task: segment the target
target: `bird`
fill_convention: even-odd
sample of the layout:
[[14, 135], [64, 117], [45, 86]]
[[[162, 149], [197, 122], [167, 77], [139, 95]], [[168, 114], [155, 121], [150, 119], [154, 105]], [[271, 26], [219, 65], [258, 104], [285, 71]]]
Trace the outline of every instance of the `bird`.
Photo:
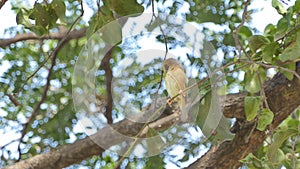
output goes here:
[[178, 103], [181, 113], [180, 118], [182, 121], [186, 121], [187, 119], [186, 105], [187, 99], [186, 90], [185, 92], [187, 85], [187, 80], [185, 72], [183, 68], [176, 59], [172, 58], [167, 58], [163, 63], [163, 73], [165, 85], [168, 95], [172, 98], [176, 96], [178, 97], [174, 98], [174, 100]]

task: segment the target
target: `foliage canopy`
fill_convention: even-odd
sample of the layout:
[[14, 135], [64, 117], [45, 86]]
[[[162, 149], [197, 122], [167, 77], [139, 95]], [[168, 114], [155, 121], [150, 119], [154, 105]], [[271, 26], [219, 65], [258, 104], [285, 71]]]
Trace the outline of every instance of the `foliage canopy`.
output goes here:
[[[204, 67], [203, 58], [193, 55], [186, 50], [182, 57], [177, 56], [187, 70], [194, 70], [197, 74], [190, 74], [201, 90], [191, 97], [201, 96], [201, 100], [196, 108], [198, 116], [194, 125], [189, 127], [178, 142], [159, 155], [141, 159], [129, 157], [123, 158], [104, 150], [99, 156], [86, 157], [78, 164], [73, 164], [68, 168], [76, 168], [80, 166], [89, 166], [93, 168], [112, 168], [118, 164], [118, 160], [122, 159], [121, 168], [161, 168], [173, 166], [181, 167], [191, 165], [191, 160], [196, 160], [202, 152], [206, 151], [212, 146], [217, 146], [227, 139], [232, 141], [234, 134], [229, 131], [234, 124], [241, 123], [254, 126], [250, 133], [246, 133], [250, 138], [253, 131], [265, 133], [266, 136], [262, 144], [236, 161], [237, 166], [245, 165], [249, 168], [300, 168], [300, 141], [299, 137], [300, 109], [286, 113], [291, 115], [283, 119], [281, 124], [274, 124], [275, 128], [271, 127], [278, 116], [271, 101], [279, 98], [267, 98], [268, 91], [264, 90], [264, 84], [272, 79], [275, 74], [282, 74], [290, 81], [300, 80], [297, 64], [300, 58], [300, 32], [299, 28], [300, 0], [294, 2], [273, 0], [269, 2], [282, 17], [277, 24], [268, 24], [263, 32], [259, 32], [252, 23], [251, 14], [258, 10], [247, 8], [253, 1], [229, 0], [177, 0], [173, 1], [165, 0], [124, 0], [68, 1], [52, 0], [50, 1], [37, 1], [32, 5], [26, 1], [14, 1], [10, 2], [16, 17], [17, 26], [5, 30], [5, 35], [11, 35], [6, 39], [0, 39], [1, 55], [0, 67], [10, 65], [0, 77], [0, 134], [6, 137], [9, 133], [13, 136], [2, 142], [0, 155], [1, 157], [0, 166], [14, 165], [17, 161], [30, 158], [87, 137], [86, 133], [78, 128], [80, 119], [73, 104], [72, 91], [72, 77], [75, 65], [80, 59], [82, 49], [86, 49], [88, 54], [92, 54], [96, 49], [85, 48], [95, 33], [109, 23], [124, 16], [130, 16], [111, 29], [103, 30], [103, 35], [109, 40], [104, 42], [98, 39], [98, 45], [104, 44], [109, 53], [101, 60], [86, 59], [86, 70], [98, 64], [95, 74], [84, 74], [95, 78], [96, 99], [95, 104], [97, 111], [104, 113], [107, 121], [117, 123], [123, 119], [125, 111], [111, 103], [113, 98], [122, 103], [122, 96], [112, 97], [111, 88], [115, 93], [127, 91], [141, 110], [150, 104], [149, 97], [155, 97], [158, 90], [162, 96], [168, 96], [161, 86], [161, 65], [163, 56], [151, 59], [145, 63], [140, 62], [132, 53], [150, 44], [138, 44], [146, 35], [140, 34], [133, 37], [131, 41], [121, 41], [115, 45], [112, 43], [115, 37], [122, 38], [121, 29], [131, 19], [139, 16], [146, 11], [152, 12], [152, 7], [156, 12], [183, 18], [186, 22], [195, 24], [214, 48], [221, 57], [219, 65], [225, 84], [219, 88], [218, 94], [227, 95], [247, 92], [242, 102], [243, 107], [241, 116], [230, 119], [222, 116], [217, 128], [209, 130], [210, 136], [194, 138], [195, 133], [199, 134], [207, 119], [213, 96], [211, 81], [200, 82], [211, 73]], [[148, 25], [147, 30], [159, 29], [161, 33], [152, 39], [153, 44], [166, 45], [170, 51], [185, 46], [172, 33], [181, 34], [183, 24], [169, 26], [156, 14]], [[152, 137], [165, 132], [150, 128], [147, 135]], [[120, 81], [121, 87], [112, 88], [112, 78]], [[83, 19], [87, 12], [93, 12], [89, 19]], [[285, 99], [292, 96], [288, 92], [283, 99]], [[89, 82], [83, 77], [81, 82]], [[289, 3], [290, 7], [286, 7], [285, 3]], [[238, 130], [236, 135], [240, 135]]]

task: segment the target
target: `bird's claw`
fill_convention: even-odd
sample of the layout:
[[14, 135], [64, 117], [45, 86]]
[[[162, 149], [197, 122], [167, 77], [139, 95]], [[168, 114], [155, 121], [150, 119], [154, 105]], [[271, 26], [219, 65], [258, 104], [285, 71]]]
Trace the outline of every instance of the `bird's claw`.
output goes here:
[[167, 99], [167, 103], [169, 107], [172, 107], [173, 100], [171, 99]]

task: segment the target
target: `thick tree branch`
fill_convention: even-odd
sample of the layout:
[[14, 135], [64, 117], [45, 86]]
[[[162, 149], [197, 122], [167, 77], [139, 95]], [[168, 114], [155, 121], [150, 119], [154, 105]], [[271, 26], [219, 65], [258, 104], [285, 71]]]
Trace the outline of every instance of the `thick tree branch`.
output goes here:
[[224, 105], [224, 111], [223, 113], [225, 117], [230, 118], [245, 119], [244, 106], [244, 98], [247, 94], [247, 92], [242, 92], [240, 93], [234, 94], [230, 94], [226, 96], [226, 101]]
[[[227, 168], [231, 168], [232, 169], [240, 167], [242, 164], [238, 161], [244, 158], [250, 153], [256, 151], [270, 133], [269, 131], [262, 132], [255, 129], [252, 133], [253, 126], [256, 123], [246, 122], [240, 129], [236, 134], [234, 140], [224, 142], [217, 146], [213, 146], [204, 156], [189, 167], [190, 168]], [[274, 118], [272, 123], [269, 127], [270, 129], [274, 129], [296, 109], [300, 104], [300, 80], [295, 77], [291, 82], [283, 75], [279, 73], [271, 80], [266, 82], [264, 86], [265, 91], [268, 103], [270, 107], [274, 114]], [[244, 109], [243, 104], [246, 93], [235, 95], [234, 101], [235, 105], [233, 103], [231, 111], [230, 108], [225, 108], [225, 114], [231, 114], [226, 111], [235, 112], [238, 114], [244, 114]], [[298, 64], [297, 69], [297, 73], [300, 74], [300, 64]]]
[[[144, 125], [144, 123], [137, 123], [127, 119], [110, 126], [107, 126], [98, 131], [97, 133], [91, 136], [81, 140], [79, 140], [72, 144], [63, 146], [44, 154], [38, 155], [23, 161], [17, 163], [11, 166], [6, 167], [5, 169], [38, 169], [42, 168], [45, 169], [62, 168], [70, 165], [76, 163], [80, 162], [85, 159], [94, 155], [100, 155], [103, 153], [104, 149], [98, 145], [103, 142], [107, 143], [106, 146], [112, 146], [125, 141], [121, 138], [120, 138], [118, 133], [121, 133], [130, 137], [134, 137], [142, 128]], [[159, 106], [163, 106], [167, 99], [163, 97], [159, 102]], [[165, 114], [170, 114], [171, 109], [165, 109]], [[151, 125], [154, 129], [160, 130], [161, 126], [160, 125], [156, 127]], [[173, 124], [174, 120], [168, 120], [169, 122], [171, 121], [167, 127]], [[112, 132], [111, 128], [113, 128], [115, 132]], [[169, 118], [168, 116], [163, 118]]]
[[112, 51], [114, 47], [107, 47], [107, 51], [108, 50], [105, 55], [101, 62], [100, 67], [101, 70], [102, 68], [105, 72], [105, 76], [106, 90], [107, 93], [106, 94], [107, 101], [105, 102], [107, 103], [105, 107], [105, 116], [107, 119], [108, 124], [112, 124], [113, 120], [112, 116], [113, 104], [112, 87], [112, 79], [113, 75], [111, 66], [110, 65], [110, 60], [112, 57]]
[[[103, 69], [105, 72], [105, 76], [106, 94], [106, 101], [105, 112], [105, 116], [107, 119], [108, 124], [112, 124], [113, 122], [112, 112], [113, 108], [113, 99], [112, 86], [112, 82], [113, 74], [112, 69], [110, 64], [110, 60], [113, 56], [113, 51], [115, 47], [110, 45], [106, 44], [107, 45], [104, 49], [105, 51], [105, 55], [103, 59], [101, 60], [100, 69]], [[122, 27], [124, 26], [128, 19], [129, 18], [121, 18], [123, 19], [119, 19], [118, 21]], [[100, 8], [99, 9], [100, 11]]]
[[[45, 40], [50, 39], [61, 40], [66, 37], [67, 33], [68, 32], [59, 32], [55, 33], [50, 33], [49, 35], [39, 36], [35, 35], [37, 34], [31, 33], [23, 34], [19, 34], [12, 38], [6, 39], [0, 39], [0, 48], [3, 48], [8, 46], [11, 44], [22, 41], [31, 40]], [[67, 35], [68, 40], [75, 39], [77, 39], [85, 36], [86, 34], [87, 27], [86, 27], [79, 30], [74, 30], [70, 32], [68, 36]]]
[[[121, 141], [117, 134], [111, 132], [107, 126], [93, 135], [84, 139], [78, 141], [72, 144], [63, 146], [47, 153], [36, 156], [7, 167], [5, 169], [32, 168], [62, 168], [81, 161], [91, 156], [100, 154], [105, 150], [96, 143], [99, 141], [110, 144], [106, 146], [119, 144]], [[250, 123], [244, 125], [236, 134], [235, 138], [231, 141], [225, 141], [217, 146], [213, 146], [203, 157], [190, 166], [190, 168], [236, 168], [242, 165], [239, 160], [243, 158], [248, 154], [255, 151], [261, 145], [268, 135], [267, 132], [261, 132], [255, 129], [249, 137], [253, 124], [249, 122]], [[270, 128], [275, 128], [295, 110], [300, 104], [300, 82], [296, 77], [291, 81], [285, 78], [285, 76], [279, 73], [271, 80], [265, 83], [265, 90], [270, 109], [274, 112], [275, 116]], [[241, 114], [241, 118], [244, 114], [244, 99], [246, 93], [228, 95], [225, 104], [224, 114], [232, 114], [233, 111], [236, 114]], [[124, 120], [112, 125], [115, 130], [128, 136], [133, 136], [139, 132], [143, 125], [143, 123], [136, 123], [129, 120]], [[170, 109], [165, 109], [165, 113], [170, 113]], [[300, 73], [300, 64], [296, 72]], [[173, 122], [169, 125], [163, 126], [166, 127], [172, 125], [174, 121], [168, 120]], [[165, 103], [162, 99], [157, 103]], [[159, 124], [156, 128], [157, 129], [163, 125]], [[155, 127], [155, 121], [151, 127]], [[168, 116], [163, 118], [170, 118]]]

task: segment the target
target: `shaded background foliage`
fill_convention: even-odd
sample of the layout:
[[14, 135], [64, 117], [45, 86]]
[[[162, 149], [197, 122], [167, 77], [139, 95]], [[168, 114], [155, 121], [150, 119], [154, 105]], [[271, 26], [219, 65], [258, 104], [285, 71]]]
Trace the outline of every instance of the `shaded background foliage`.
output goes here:
[[[10, 65], [0, 78], [0, 104], [3, 113], [0, 117], [0, 124], [2, 134], [13, 133], [15, 140], [8, 140], [8, 145], [1, 147], [1, 166], [11, 164], [18, 160], [26, 159], [64, 144], [71, 143], [78, 139], [86, 137], [85, 133], [76, 131], [75, 127], [78, 122], [72, 101], [72, 86], [71, 79], [75, 63], [81, 50], [87, 42], [87, 38], [104, 25], [114, 20], [118, 17], [142, 12], [151, 7], [151, 1], [147, 0], [116, 0], [86, 1], [82, 2], [93, 10], [93, 14], [89, 20], [81, 19], [74, 25], [74, 29], [83, 29], [88, 25], [86, 36], [69, 40], [59, 51], [54, 63], [47, 59], [63, 39], [31, 40], [13, 43], [1, 49], [2, 60], [1, 65], [5, 62]], [[182, 17], [200, 27], [206, 36], [207, 40], [213, 44], [217, 51], [223, 54], [223, 65], [236, 61], [237, 52], [233, 32], [241, 22], [247, 23], [239, 29], [238, 35], [245, 50], [242, 58], [249, 56], [256, 61], [262, 61], [272, 66], [254, 66], [241, 62], [225, 68], [227, 85], [229, 89], [238, 88], [236, 92], [246, 90], [252, 93], [258, 92], [260, 88], [258, 78], [254, 72], [259, 70], [263, 81], [267, 79], [267, 69], [272, 68], [273, 72], [280, 71], [281, 66], [292, 71], [284, 71], [288, 78], [293, 78], [292, 72], [295, 68], [295, 62], [283, 64], [287, 61], [299, 59], [299, 23], [300, 1], [296, 1], [294, 5], [286, 10], [279, 1], [273, 0], [272, 4], [283, 17], [276, 25], [269, 24], [262, 34], [251, 23], [251, 16], [256, 10], [248, 10], [246, 17], [242, 20], [242, 13], [245, 8], [245, 1], [221, 0], [212, 1], [208, 0], [178, 0], [174, 1], [158, 0], [155, 7], [157, 11]], [[40, 36], [55, 32], [57, 33], [66, 32], [81, 14], [81, 6], [79, 1], [64, 1], [54, 0], [47, 3], [36, 1], [33, 7], [27, 1], [14, 1], [10, 2], [16, 14], [17, 22], [20, 26], [7, 29], [4, 34], [12, 36], [32, 32]], [[161, 168], [168, 163], [172, 163], [180, 168], [181, 163], [198, 156], [200, 150], [204, 150], [211, 145], [211, 139], [199, 146], [200, 140], [191, 139], [191, 133], [187, 133], [181, 146], [183, 152], [181, 156], [175, 153], [176, 144], [163, 154], [144, 159], [126, 158], [123, 163], [122, 167], [134, 168], [142, 166], [146, 168]], [[126, 69], [129, 75], [137, 76], [134, 83], [129, 83], [127, 90], [136, 96], [141, 107], [145, 106], [144, 99], [158, 88], [160, 79], [160, 68], [161, 60], [157, 59], [143, 66], [142, 72], [140, 63], [134, 62]], [[294, 163], [284, 156], [292, 156], [299, 164], [299, 156], [294, 154], [299, 151], [300, 146], [297, 132], [291, 132], [278, 145], [280, 161], [266, 161], [269, 146], [261, 147], [256, 154], [244, 160], [249, 167], [284, 166], [291, 169]], [[100, 157], [93, 157], [82, 162], [69, 167], [89, 166], [99, 168], [111, 168], [119, 157], [106, 152]], [[118, 67], [118, 63], [129, 57], [125, 50], [135, 50], [130, 48], [130, 43], [115, 47], [109, 63], [113, 70]], [[36, 105], [43, 99], [44, 88], [47, 84], [47, 75], [51, 71], [51, 78], [47, 94], [40, 106], [37, 113], [26, 129], [25, 135], [20, 144], [20, 151], [17, 149], [20, 137], [27, 120], [35, 110]], [[278, 139], [285, 130], [297, 129], [299, 125], [299, 111], [296, 111], [293, 118], [289, 118], [281, 127], [279, 132], [274, 140]], [[100, 69], [96, 77], [98, 95], [106, 95], [104, 71]], [[199, 72], [206, 72], [201, 66], [201, 59], [187, 54], [188, 61], [185, 66], [194, 65]], [[181, 45], [173, 37], [167, 37], [170, 49]], [[122, 117], [120, 110], [113, 107], [113, 119]], [[156, 37], [158, 42], [164, 43], [164, 37], [160, 35]], [[179, 10], [184, 6], [189, 6], [188, 11]], [[242, 80], [237, 77], [247, 72]], [[34, 76], [30, 77], [36, 69], [40, 69]], [[173, 30], [164, 27], [166, 33]], [[201, 73], [195, 79], [201, 80]], [[252, 36], [257, 34], [261, 34], [264, 36]], [[194, 130], [200, 130], [196, 126]], [[206, 110], [204, 105], [202, 111]], [[248, 84], [255, 84], [253, 87]], [[284, 50], [290, 46], [289, 50]]]

